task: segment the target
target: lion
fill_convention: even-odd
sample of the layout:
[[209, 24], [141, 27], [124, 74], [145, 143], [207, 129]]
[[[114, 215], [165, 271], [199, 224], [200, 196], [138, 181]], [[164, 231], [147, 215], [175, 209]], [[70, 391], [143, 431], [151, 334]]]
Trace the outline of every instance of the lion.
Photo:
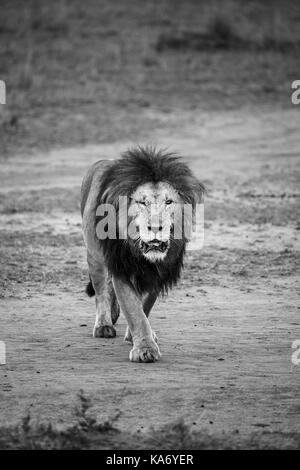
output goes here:
[[[128, 358], [134, 362], [156, 362], [161, 355], [156, 334], [150, 326], [149, 314], [158, 296], [166, 294], [177, 282], [181, 273], [188, 238], [183, 231], [182, 237], [174, 237], [174, 228], [183, 206], [188, 203], [194, 208], [202, 199], [205, 189], [187, 166], [178, 155], [149, 147], [136, 147], [128, 150], [117, 160], [101, 160], [92, 165], [83, 180], [81, 192], [81, 205], [83, 236], [87, 251], [87, 259], [90, 281], [85, 290], [89, 296], [95, 295], [96, 307], [96, 319], [92, 335], [97, 338], [112, 338], [116, 336], [115, 324], [121, 310], [128, 323], [124, 340], [133, 344]], [[108, 236], [107, 226], [111, 223], [113, 236]], [[129, 204], [121, 207], [122, 198]], [[105, 215], [111, 210], [111, 220]]]

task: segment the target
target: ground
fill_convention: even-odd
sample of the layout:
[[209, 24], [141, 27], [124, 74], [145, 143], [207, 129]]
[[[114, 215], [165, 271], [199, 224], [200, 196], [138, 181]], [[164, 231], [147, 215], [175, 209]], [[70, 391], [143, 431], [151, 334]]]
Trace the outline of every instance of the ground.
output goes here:
[[[6, 342], [8, 364], [0, 366], [0, 415], [2, 424], [15, 425], [29, 411], [34, 420], [66, 426], [74, 422], [74, 406], [80, 388], [92, 399], [92, 412], [105, 421], [121, 411], [117, 427], [122, 431], [146, 435], [150, 427], [158, 428], [182, 419], [192, 431], [214, 436], [223, 436], [217, 447], [235, 446], [240, 442], [249, 447], [254, 434], [264, 433], [259, 445], [286, 447], [299, 445], [299, 401], [300, 367], [291, 362], [292, 342], [300, 337], [299, 302], [299, 184], [300, 108], [290, 103], [290, 79], [296, 79], [292, 57], [278, 52], [262, 53], [259, 66], [252, 73], [253, 83], [244, 85], [237, 52], [169, 52], [164, 59], [153, 52], [143, 65], [141, 75], [134, 77], [137, 93], [130, 89], [130, 74], [126, 76], [124, 101], [104, 103], [110, 125], [94, 127], [102, 105], [89, 106], [88, 113], [80, 104], [82, 128], [78, 135], [74, 111], [61, 103], [61, 127], [59, 123], [59, 111], [46, 103], [43, 111], [34, 100], [31, 114], [14, 104], [3, 113], [3, 152], [0, 164], [0, 217], [1, 257], [0, 340]], [[158, 335], [162, 358], [155, 364], [132, 364], [128, 359], [130, 345], [123, 342], [125, 319], [120, 318], [115, 339], [93, 339], [94, 300], [86, 297], [84, 290], [88, 277], [80, 223], [79, 201], [81, 180], [89, 165], [100, 158], [114, 158], [135, 142], [152, 143], [180, 152], [208, 189], [205, 201], [205, 242], [203, 250], [188, 253], [181, 282], [167, 298], [158, 301], [151, 314], [151, 324]], [[183, 77], [179, 75], [177, 88], [173, 77], [166, 83], [166, 72], [171, 63], [175, 68], [175, 53], [181, 63], [193, 61], [194, 76], [203, 78], [196, 83], [188, 81], [180, 92]], [[150, 90], [145, 67], [151, 67], [154, 59], [162, 63], [153, 74], [160, 91]], [[230, 82], [222, 100], [219, 76], [223, 68]], [[269, 76], [278, 79], [271, 91], [264, 88], [266, 62]], [[201, 65], [208, 61], [207, 82], [201, 75]], [[254, 52], [247, 52], [245, 61], [250, 71]], [[142, 104], [133, 103], [144, 91], [148, 90]], [[32, 31], [46, 35], [43, 24]], [[235, 82], [229, 78], [236, 60]], [[276, 68], [284, 58], [286, 67]], [[93, 29], [86, 38], [93, 41]], [[32, 86], [30, 96], [38, 89]], [[10, 121], [16, 115], [17, 125]], [[51, 128], [53, 115], [57, 120]]]

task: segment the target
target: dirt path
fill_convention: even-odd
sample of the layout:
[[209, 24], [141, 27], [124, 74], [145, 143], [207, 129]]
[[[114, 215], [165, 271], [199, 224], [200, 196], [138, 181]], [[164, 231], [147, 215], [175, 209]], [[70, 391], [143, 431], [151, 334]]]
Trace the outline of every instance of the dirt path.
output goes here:
[[28, 408], [38, 419], [66, 423], [72, 422], [76, 394], [81, 388], [92, 397], [95, 411], [105, 419], [122, 410], [119, 427], [132, 430], [160, 425], [182, 417], [196, 429], [248, 435], [259, 429], [281, 432], [300, 431], [299, 402], [300, 367], [291, 363], [292, 341], [300, 338], [299, 304], [297, 299], [299, 256], [299, 181], [300, 115], [298, 110], [260, 110], [255, 112], [245, 111], [222, 114], [212, 114], [171, 117], [170, 133], [158, 132], [151, 140], [184, 153], [194, 170], [207, 184], [205, 248], [202, 252], [189, 254], [181, 283], [168, 298], [157, 302], [152, 315], [152, 324], [160, 339], [162, 360], [155, 364], [136, 365], [128, 362], [129, 346], [123, 343], [125, 320], [121, 318], [115, 340], [92, 339], [94, 304], [83, 293], [87, 276], [79, 213], [79, 185], [85, 170], [91, 162], [103, 157], [114, 158], [129, 143], [122, 143], [56, 151], [34, 157], [17, 156], [1, 164], [0, 185], [1, 268], [0, 337], [7, 345], [7, 365], [0, 367], [0, 418], [2, 423], [15, 422], [23, 416]]

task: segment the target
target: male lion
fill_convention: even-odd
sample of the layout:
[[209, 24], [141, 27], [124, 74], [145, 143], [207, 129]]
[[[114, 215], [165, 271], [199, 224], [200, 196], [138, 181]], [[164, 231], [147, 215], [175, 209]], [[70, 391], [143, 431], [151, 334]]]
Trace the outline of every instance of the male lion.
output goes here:
[[[94, 337], [112, 338], [116, 335], [114, 325], [118, 319], [120, 307], [128, 323], [125, 340], [134, 344], [129, 356], [133, 362], [155, 362], [160, 356], [156, 335], [151, 328], [148, 317], [158, 295], [166, 292], [179, 280], [187, 239], [184, 232], [181, 237], [174, 237], [174, 228], [176, 223], [180, 225], [178, 207], [182, 210], [183, 206], [188, 204], [194, 209], [201, 200], [205, 188], [194, 176], [186, 164], [177, 156], [150, 148], [137, 147], [126, 152], [119, 160], [100, 160], [92, 166], [83, 180], [81, 205], [84, 239], [87, 249], [87, 259], [90, 277], [90, 282], [87, 287], [88, 296], [96, 295], [96, 320], [93, 333]], [[128, 200], [128, 208], [121, 207], [120, 198]], [[110, 224], [114, 236], [108, 236], [109, 231], [103, 234]], [[107, 224], [104, 214], [107, 210], [111, 217]]]

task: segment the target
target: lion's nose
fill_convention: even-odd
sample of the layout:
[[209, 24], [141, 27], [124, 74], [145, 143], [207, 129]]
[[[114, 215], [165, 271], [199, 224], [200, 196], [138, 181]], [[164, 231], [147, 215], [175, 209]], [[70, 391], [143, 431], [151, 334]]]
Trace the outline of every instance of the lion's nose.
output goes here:
[[155, 226], [149, 225], [148, 226], [148, 230], [153, 232], [155, 234], [163, 230], [163, 229], [162, 225]]

